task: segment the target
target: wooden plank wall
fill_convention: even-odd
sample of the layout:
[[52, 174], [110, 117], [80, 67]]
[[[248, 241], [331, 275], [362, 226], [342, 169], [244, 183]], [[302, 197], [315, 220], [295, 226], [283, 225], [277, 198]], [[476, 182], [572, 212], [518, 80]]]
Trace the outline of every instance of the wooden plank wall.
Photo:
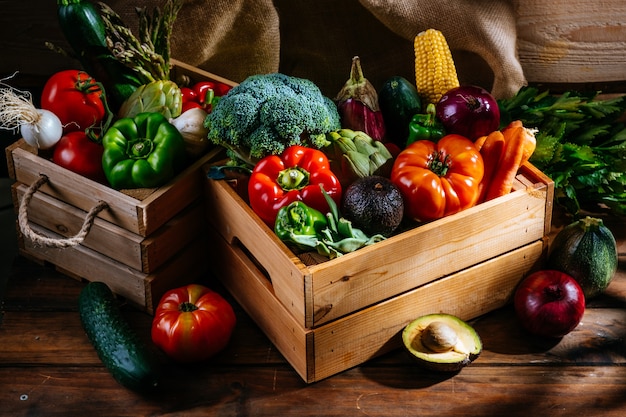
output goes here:
[[609, 0], [600, 2], [593, 0], [551, 0], [517, 0], [518, 49], [521, 63], [527, 78], [530, 82], [561, 83], [609, 83], [621, 80], [622, 84], [611, 84], [618, 88], [615, 92], [624, 92], [626, 79], [626, 2], [622, 0]]

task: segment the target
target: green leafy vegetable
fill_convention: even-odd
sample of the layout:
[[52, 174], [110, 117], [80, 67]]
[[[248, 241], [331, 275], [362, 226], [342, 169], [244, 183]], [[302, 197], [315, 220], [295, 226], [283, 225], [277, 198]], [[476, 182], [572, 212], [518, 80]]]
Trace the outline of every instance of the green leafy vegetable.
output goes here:
[[526, 127], [539, 129], [536, 136], [537, 148], [529, 160], [555, 182], [555, 197], [557, 202], [573, 215], [577, 215], [583, 206], [604, 205], [620, 214], [626, 214], [626, 128], [623, 118], [626, 108], [626, 96], [604, 99], [598, 96], [598, 92], [584, 93], [573, 91], [568, 91], [560, 95], [553, 95], [546, 91], [540, 91], [533, 87], [522, 87], [515, 96], [509, 99], [500, 100], [501, 124], [505, 125], [514, 120], [521, 120]]

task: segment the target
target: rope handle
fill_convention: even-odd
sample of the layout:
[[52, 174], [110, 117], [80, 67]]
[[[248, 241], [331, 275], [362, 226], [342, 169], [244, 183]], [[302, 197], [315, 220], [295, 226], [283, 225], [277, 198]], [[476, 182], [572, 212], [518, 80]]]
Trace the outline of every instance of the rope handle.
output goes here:
[[71, 237], [65, 238], [52, 238], [35, 232], [28, 224], [28, 206], [34, 194], [41, 186], [49, 181], [49, 177], [41, 173], [39, 179], [29, 186], [20, 203], [18, 213], [18, 222], [21, 232], [37, 246], [42, 246], [54, 248], [63, 248], [72, 247], [81, 244], [85, 239], [94, 223], [96, 217], [99, 212], [109, 207], [107, 203], [99, 200], [98, 204], [91, 208], [87, 214], [81, 227], [77, 234]]

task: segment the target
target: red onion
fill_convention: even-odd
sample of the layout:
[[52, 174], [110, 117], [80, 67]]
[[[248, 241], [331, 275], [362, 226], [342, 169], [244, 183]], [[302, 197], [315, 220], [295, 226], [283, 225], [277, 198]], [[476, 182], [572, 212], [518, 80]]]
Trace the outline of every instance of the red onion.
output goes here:
[[451, 89], [442, 96], [436, 106], [436, 114], [445, 127], [447, 133], [453, 133], [461, 135], [471, 140], [487, 135], [499, 128], [500, 118], [500, 112], [496, 99], [486, 90], [480, 87], [468, 85]]
[[526, 277], [519, 285], [514, 294], [514, 306], [516, 313], [522, 324], [529, 332], [540, 336], [557, 338], [565, 335], [574, 329], [582, 319], [585, 309], [585, 298], [582, 290], [576, 280], [569, 275], [555, 270], [539, 270]]

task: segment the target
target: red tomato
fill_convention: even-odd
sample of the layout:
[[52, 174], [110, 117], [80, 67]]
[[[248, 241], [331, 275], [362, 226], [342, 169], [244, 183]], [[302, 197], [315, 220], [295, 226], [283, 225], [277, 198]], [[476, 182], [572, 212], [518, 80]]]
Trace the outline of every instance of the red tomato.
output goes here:
[[451, 134], [445, 136], [436, 143], [428, 140], [422, 140], [414, 142], [408, 146], [397, 156], [392, 169], [391, 180], [402, 192], [405, 203], [405, 215], [417, 221], [429, 221], [453, 214], [476, 204], [479, 195], [478, 186], [484, 174], [484, 165], [481, 154], [470, 140], [460, 135]]
[[94, 126], [98, 126], [105, 116], [106, 112], [102, 97], [102, 91], [93, 78], [83, 71], [71, 69], [58, 72], [52, 75], [47, 81], [42, 91], [41, 100], [41, 108], [51, 111], [61, 120], [65, 133], [73, 131], [80, 131]]
[[103, 146], [89, 139], [83, 131], [76, 131], [65, 134], [55, 146], [52, 158], [53, 162], [71, 171], [98, 182], [107, 183], [102, 164]]
[[206, 360], [226, 347], [236, 323], [236, 317], [231, 305], [218, 293], [204, 286], [196, 284], [191, 284], [168, 291], [161, 299], [155, 312], [151, 330], [151, 336], [154, 343], [170, 357], [181, 363], [188, 363]]

